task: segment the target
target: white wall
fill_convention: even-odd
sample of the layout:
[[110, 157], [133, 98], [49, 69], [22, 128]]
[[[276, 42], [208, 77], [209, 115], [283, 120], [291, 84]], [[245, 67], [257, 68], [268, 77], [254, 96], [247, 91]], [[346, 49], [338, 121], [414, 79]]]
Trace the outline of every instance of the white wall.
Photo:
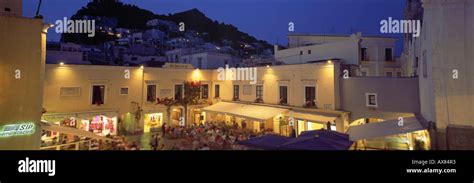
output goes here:
[[[337, 58], [343, 60], [345, 64], [359, 64], [359, 39], [352, 39], [345, 41], [335, 42], [324, 44], [307, 46], [292, 48], [281, 50], [275, 50], [275, 60], [283, 62], [287, 64], [299, 64], [306, 63], [310, 61], [315, 61], [331, 59]], [[311, 50], [311, 54], [308, 54], [308, 50]], [[299, 53], [302, 51], [302, 54]]]
[[[474, 1], [461, 1], [451, 0], [447, 1], [435, 0], [430, 1], [424, 1], [423, 5], [425, 9], [423, 30], [422, 35], [422, 47], [421, 54], [426, 49], [428, 78], [423, 78], [423, 57], [420, 58], [420, 87], [421, 107], [422, 115], [428, 120], [436, 121], [438, 128], [443, 129], [450, 125], [474, 126], [474, 84], [474, 62], [471, 61], [474, 56], [474, 38], [473, 34], [474, 30]], [[453, 70], [457, 70], [459, 74], [459, 79], [453, 79]]]

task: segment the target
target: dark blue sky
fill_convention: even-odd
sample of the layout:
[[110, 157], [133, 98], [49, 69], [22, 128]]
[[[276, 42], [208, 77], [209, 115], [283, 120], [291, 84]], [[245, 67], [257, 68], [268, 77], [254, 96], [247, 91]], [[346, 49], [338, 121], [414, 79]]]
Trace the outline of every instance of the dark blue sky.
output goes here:
[[[286, 34], [288, 33], [288, 22], [295, 22], [295, 33], [340, 34], [348, 34], [351, 32], [361, 31], [365, 35], [379, 35], [380, 21], [389, 17], [393, 17], [400, 20], [403, 16], [403, 11], [406, 0], [122, 0], [122, 2], [135, 5], [159, 14], [175, 13], [195, 8], [199, 9], [209, 17], [218, 21], [232, 24], [237, 27], [242, 31], [271, 43], [287, 44]], [[90, 0], [43, 0], [43, 4], [41, 12], [47, 22], [52, 23], [66, 16], [69, 17], [79, 9], [87, 4]], [[30, 17], [34, 15], [38, 0], [23, 0], [23, 14]], [[59, 40], [60, 36], [53, 31], [49, 31], [48, 36], [48, 40]], [[395, 52], [400, 53], [402, 46], [400, 39]], [[397, 37], [401, 38], [401, 35], [385, 35], [383, 36]]]

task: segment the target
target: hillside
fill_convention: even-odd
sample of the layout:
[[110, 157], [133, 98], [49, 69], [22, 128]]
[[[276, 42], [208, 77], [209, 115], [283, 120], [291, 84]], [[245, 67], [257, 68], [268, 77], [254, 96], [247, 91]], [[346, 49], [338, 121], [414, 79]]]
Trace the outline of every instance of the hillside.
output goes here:
[[[228, 24], [220, 23], [216, 20], [212, 20], [203, 13], [197, 9], [193, 9], [175, 14], [165, 15], [157, 15], [150, 11], [142, 9], [134, 5], [131, 5], [109, 0], [89, 2], [87, 6], [77, 11], [70, 19], [81, 19], [85, 16], [102, 17], [115, 18], [117, 21], [117, 27], [135, 30], [144, 30], [146, 27], [146, 21], [154, 19], [159, 19], [172, 21], [178, 24], [185, 21], [187, 30], [193, 30], [202, 33], [207, 32], [209, 35], [203, 38], [206, 42], [210, 42], [220, 44], [223, 39], [228, 40], [234, 43], [232, 47], [238, 47], [240, 42], [251, 43], [260, 43], [265, 48], [272, 48], [272, 46], [265, 41], [259, 40], [248, 34], [240, 31], [232, 25]], [[64, 42], [72, 42], [80, 44], [98, 44], [115, 39], [117, 39], [99, 31], [94, 38], [89, 38], [85, 35], [81, 34], [63, 34], [61, 40]]]

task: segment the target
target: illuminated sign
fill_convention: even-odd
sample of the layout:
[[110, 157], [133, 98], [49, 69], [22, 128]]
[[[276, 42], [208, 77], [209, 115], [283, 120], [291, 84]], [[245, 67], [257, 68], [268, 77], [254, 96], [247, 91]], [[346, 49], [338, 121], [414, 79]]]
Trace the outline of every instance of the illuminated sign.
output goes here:
[[15, 124], [5, 125], [1, 131], [0, 132], [0, 137], [9, 137], [14, 136], [29, 135], [34, 133], [35, 131], [35, 124], [33, 123], [22, 123], [20, 124]]

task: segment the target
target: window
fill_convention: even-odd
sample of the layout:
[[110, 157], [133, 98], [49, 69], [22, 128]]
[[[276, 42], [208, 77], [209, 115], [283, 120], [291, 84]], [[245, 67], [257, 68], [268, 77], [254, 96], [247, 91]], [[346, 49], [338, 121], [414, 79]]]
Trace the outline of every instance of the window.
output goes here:
[[239, 85], [234, 85], [233, 88], [233, 100], [239, 100]]
[[397, 72], [397, 77], [402, 77], [402, 73], [401, 72]]
[[300, 55], [303, 55], [303, 51], [300, 51]]
[[366, 106], [369, 107], [378, 107], [377, 96], [377, 94], [375, 93], [366, 93]]
[[305, 89], [305, 106], [308, 107], [315, 107], [316, 93], [316, 87], [312, 86], [306, 86]]
[[392, 72], [386, 72], [386, 77], [392, 77]]
[[147, 85], [147, 102], [153, 102], [155, 101], [157, 97], [156, 96], [156, 85]]
[[424, 50], [422, 54], [422, 58], [423, 56], [422, 60], [423, 64], [422, 62], [423, 66], [423, 77], [425, 78], [429, 77], [428, 76], [427, 68], [428, 70], [427, 61], [426, 50]]
[[367, 72], [361, 72], [361, 76], [365, 76], [363, 77], [367, 76]]
[[12, 10], [9, 8], [4, 8], [5, 12], [10, 12]]
[[202, 57], [198, 57], [198, 59], [197, 68], [201, 69], [202, 67], [202, 60], [203, 58]]
[[129, 89], [130, 88], [124, 87], [122, 88], [120, 88], [120, 95], [128, 95]]
[[133, 61], [137, 61], [138, 58], [136, 57], [132, 57], [131, 60]]
[[311, 50], [308, 50], [308, 54], [311, 54], [312, 53]]
[[393, 49], [391, 48], [385, 48], [385, 61], [392, 61], [393, 59]]
[[92, 90], [92, 104], [95, 105], [100, 105], [105, 103], [105, 85], [93, 85]]
[[285, 105], [288, 104], [288, 87], [286, 86], [280, 86], [279, 89], [279, 104]]
[[214, 87], [215, 91], [215, 98], [220, 98], [220, 85], [215, 85], [215, 89]]
[[361, 60], [364, 61], [368, 61], [369, 59], [368, 60], [367, 48], [361, 48]]
[[175, 85], [175, 89], [174, 98], [176, 100], [181, 100], [183, 97], [183, 85], [178, 84], [180, 85]]
[[209, 98], [208, 94], [209, 90], [209, 85], [205, 84], [201, 86], [201, 99], [207, 99]]
[[263, 102], [263, 86], [261, 85], [257, 85], [256, 88], [256, 98], [258, 101], [256, 102]]

